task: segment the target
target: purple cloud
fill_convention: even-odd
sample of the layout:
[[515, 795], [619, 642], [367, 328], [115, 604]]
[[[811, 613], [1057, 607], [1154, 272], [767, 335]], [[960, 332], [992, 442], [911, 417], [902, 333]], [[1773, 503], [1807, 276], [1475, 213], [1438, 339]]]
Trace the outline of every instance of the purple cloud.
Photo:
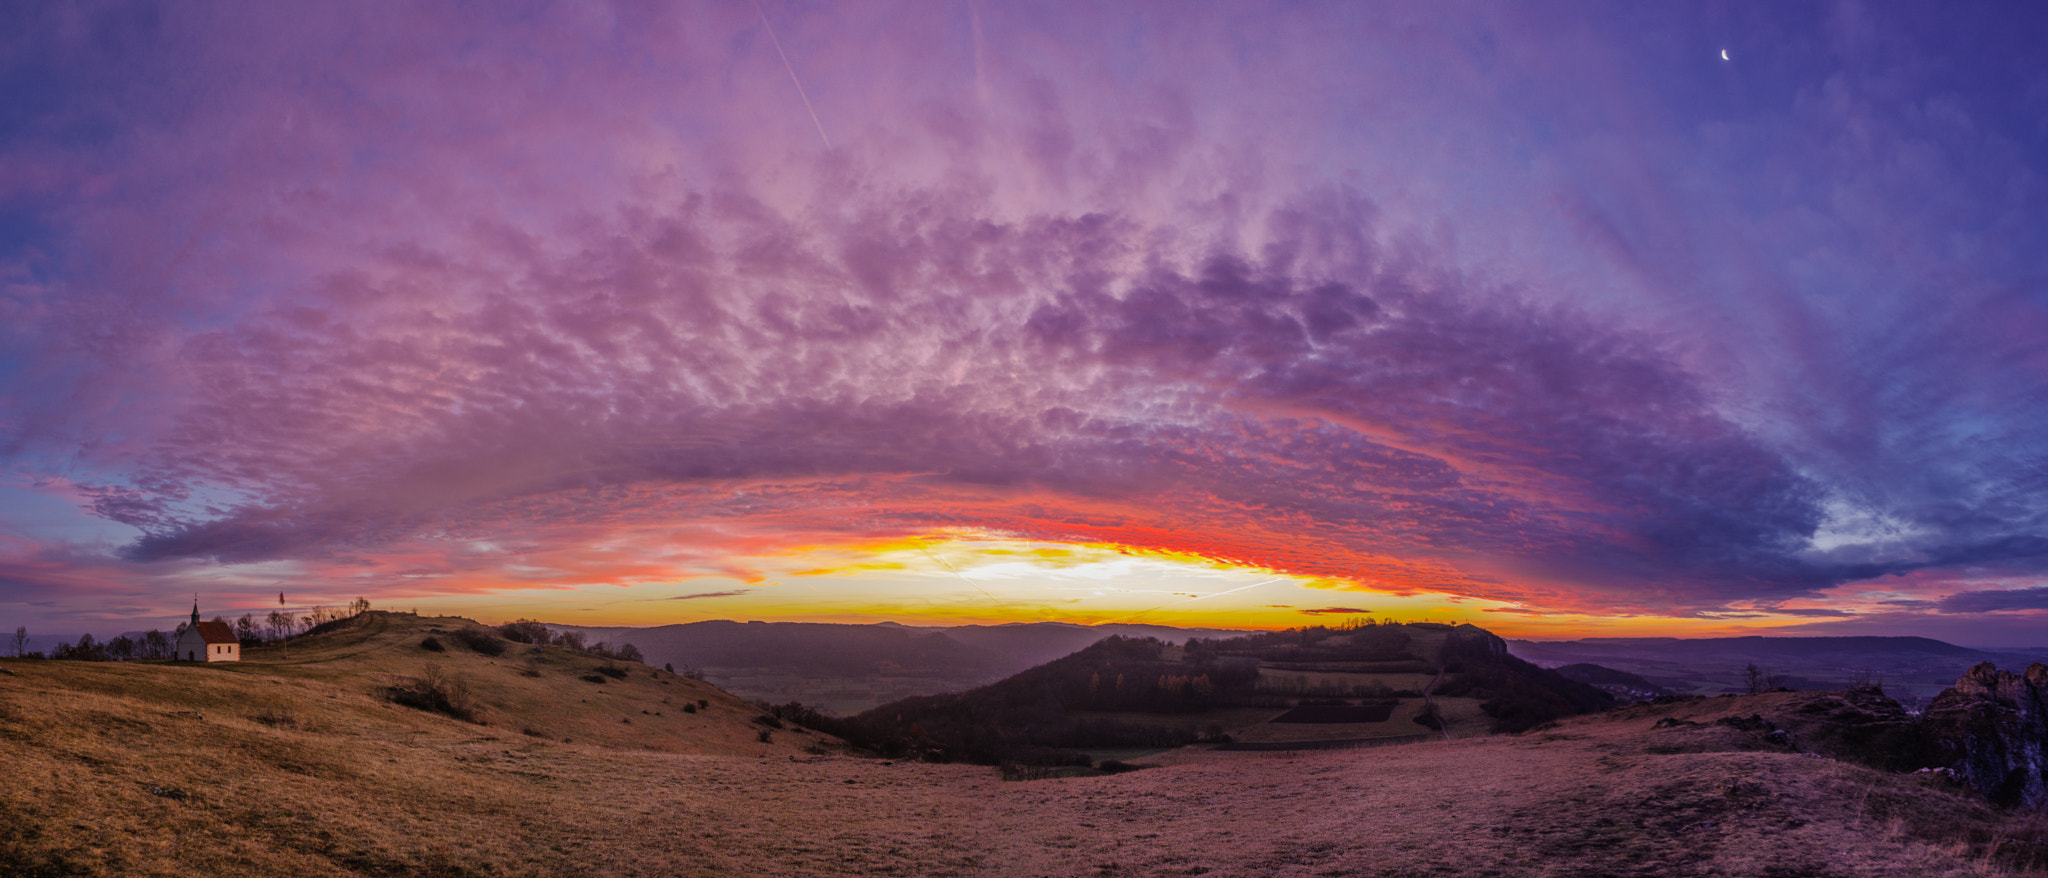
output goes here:
[[[91, 562], [138, 581], [190, 566], [291, 562], [325, 570], [431, 571], [445, 589], [515, 585], [545, 565], [564, 583], [752, 573], [735, 559], [751, 551], [966, 528], [1188, 551], [1396, 591], [1445, 591], [1564, 611], [1692, 613], [1824, 595], [1845, 583], [1935, 569], [2025, 576], [2048, 570], [2048, 417], [2037, 392], [2048, 364], [2041, 66], [2026, 62], [2040, 16], [1785, 10], [1565, 16], [1484, 5], [1407, 10], [1332, 5], [931, 8], [916, 4], [765, 5], [809, 98], [800, 98], [751, 6], [589, 4], [524, 13], [417, 6], [253, 9], [189, 3], [149, 10], [18, 9], [0, 23], [8, 113], [0, 123], [0, 443], [9, 472], [69, 478], [94, 516], [134, 529], [134, 541]], [[585, 550], [609, 541], [662, 552], [644, 568]], [[78, 581], [56, 561], [19, 581]]]
[[1936, 602], [1936, 608], [1939, 612], [1952, 614], [1996, 612], [2018, 610], [2048, 610], [2048, 586], [2037, 586], [2032, 588], [1968, 591], [1951, 594]]

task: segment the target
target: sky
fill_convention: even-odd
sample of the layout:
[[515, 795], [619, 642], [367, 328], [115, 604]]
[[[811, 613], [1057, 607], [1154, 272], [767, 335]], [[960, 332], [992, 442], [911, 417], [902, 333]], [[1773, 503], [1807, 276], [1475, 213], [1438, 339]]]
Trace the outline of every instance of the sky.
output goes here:
[[1468, 621], [1511, 636], [1916, 634], [1976, 645], [2048, 645], [2048, 9], [2028, 3], [819, 2], [194, 3], [12, 3], [0, 11], [0, 624], [103, 633], [174, 624], [196, 599], [208, 614], [347, 604], [608, 626], [735, 618], [946, 624], [1046, 620], [1275, 628], [1361, 618]]

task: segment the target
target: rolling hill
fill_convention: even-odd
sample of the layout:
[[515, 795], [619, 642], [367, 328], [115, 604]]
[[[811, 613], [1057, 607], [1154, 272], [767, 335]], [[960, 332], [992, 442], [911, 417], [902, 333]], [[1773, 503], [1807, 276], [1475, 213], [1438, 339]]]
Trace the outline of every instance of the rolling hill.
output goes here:
[[1369, 745], [1520, 730], [1561, 717], [1609, 708], [1616, 703], [1607, 693], [1511, 657], [1498, 637], [1475, 627], [1417, 623], [1338, 628], [1315, 627], [1172, 645], [1155, 639], [1112, 637], [1070, 655], [967, 692], [917, 697], [882, 705], [855, 718], [864, 740], [886, 749], [989, 763], [1090, 764], [1093, 751], [1160, 748], [1205, 742], [1243, 749], [1277, 750]]
[[1880, 682], [1891, 695], [1913, 701], [1929, 698], [1955, 681], [1966, 669], [1985, 661], [2008, 667], [2022, 667], [2045, 656], [2034, 650], [1980, 650], [1922, 637], [1746, 637], [1722, 638], [1594, 638], [1566, 641], [1507, 641], [1514, 655], [1546, 668], [1589, 663], [1639, 676], [1653, 685], [1679, 693], [1714, 694], [1745, 691], [1745, 666], [1755, 663], [1789, 689], [1826, 689]]

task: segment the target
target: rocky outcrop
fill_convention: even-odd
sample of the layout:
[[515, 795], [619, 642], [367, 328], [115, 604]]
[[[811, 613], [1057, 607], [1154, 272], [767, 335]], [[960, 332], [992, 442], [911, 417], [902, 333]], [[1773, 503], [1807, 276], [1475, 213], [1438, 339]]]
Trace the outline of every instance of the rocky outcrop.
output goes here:
[[1972, 667], [1955, 685], [1939, 694], [1929, 705], [1921, 722], [1935, 751], [1936, 764], [1948, 768], [1957, 779], [2001, 806], [2031, 809], [2048, 808], [2048, 667], [2036, 662], [2022, 674], [1999, 670], [1989, 662]]

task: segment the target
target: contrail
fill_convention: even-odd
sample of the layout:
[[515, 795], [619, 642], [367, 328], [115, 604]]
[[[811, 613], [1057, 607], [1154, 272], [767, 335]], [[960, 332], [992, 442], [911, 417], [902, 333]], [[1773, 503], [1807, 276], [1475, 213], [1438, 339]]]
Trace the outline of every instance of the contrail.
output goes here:
[[1169, 607], [1200, 600], [1231, 594], [1237, 592], [1280, 582], [1287, 581], [1283, 578], [1278, 578], [1267, 581], [1230, 589], [1224, 591], [1201, 595], [1161, 605], [1153, 608], [1116, 619], [1104, 624], [1117, 624]]
[[957, 577], [967, 582], [999, 606], [1003, 606], [1003, 602], [997, 599], [978, 583], [962, 574], [958, 569], [938, 556], [927, 548], [922, 548], [921, 551], [933, 560], [945, 567]]
[[827, 149], [831, 149], [832, 145], [798, 77], [793, 68], [759, 2], [755, 0], [754, 4], [763, 24], [788, 72]]

